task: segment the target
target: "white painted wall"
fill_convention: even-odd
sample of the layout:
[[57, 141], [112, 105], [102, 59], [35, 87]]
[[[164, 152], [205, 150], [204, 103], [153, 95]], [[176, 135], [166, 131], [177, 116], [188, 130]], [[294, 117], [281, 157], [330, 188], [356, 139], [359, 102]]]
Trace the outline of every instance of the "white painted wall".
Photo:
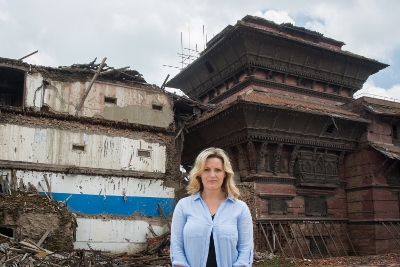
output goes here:
[[[21, 170], [17, 170], [15, 174], [18, 180], [18, 187], [22, 186], [22, 180], [25, 185], [30, 183], [37, 188], [39, 192], [47, 192], [47, 187], [44, 177], [47, 176], [50, 185], [53, 197], [59, 194], [66, 193], [65, 198], [58, 200], [64, 202], [70, 210], [77, 207], [88, 210], [97, 205], [104, 205], [111, 197], [127, 196], [129, 202], [129, 198], [138, 197], [144, 202], [140, 203], [147, 209], [151, 210], [153, 205], [153, 210], [156, 209], [156, 204], [146, 200], [156, 198], [163, 202], [165, 210], [168, 216], [173, 210], [173, 205], [174, 189], [169, 187], [163, 187], [163, 180], [120, 177], [111, 177], [80, 175], [34, 171]], [[110, 209], [106, 210], [102, 213], [94, 214], [91, 216], [77, 212], [77, 221], [78, 225], [76, 235], [76, 242], [74, 242], [74, 249], [89, 249], [88, 242], [93, 249], [109, 251], [113, 253], [127, 252], [128, 253], [135, 253], [147, 247], [146, 237], [154, 237], [148, 228], [151, 225], [157, 236], [169, 231], [162, 216], [141, 216], [133, 212], [129, 215], [122, 215], [108, 216], [117, 208], [122, 212], [124, 207], [129, 208], [129, 203], [125, 203], [121, 197], [119, 202]], [[85, 201], [74, 202], [75, 197], [85, 199], [92, 197], [97, 200], [92, 201], [90, 206], [87, 208]], [[11, 169], [5, 169], [0, 171], [1, 176], [11, 175]]]
[[[110, 196], [128, 196], [149, 197], [174, 198], [174, 189], [169, 187], [163, 187], [163, 179], [143, 179], [131, 177], [110, 177], [86, 175], [80, 175], [60, 173], [44, 172], [38, 171], [18, 170], [16, 173], [19, 183], [22, 179], [25, 184], [29, 182], [35, 186], [39, 192], [43, 192], [39, 185], [39, 181], [47, 192], [47, 189], [44, 177], [46, 175], [53, 193], [63, 193], [78, 194]], [[5, 176], [7, 173], [11, 174], [11, 170], [2, 170], [1, 173]]]
[[[78, 115], [80, 116], [104, 118], [104, 119], [162, 127], [168, 127], [173, 121], [174, 116], [171, 101], [167, 95], [149, 85], [136, 85], [128, 86], [121, 83], [115, 83], [96, 81], [93, 85]], [[75, 115], [77, 107], [81, 101], [90, 81], [82, 82], [78, 81], [70, 82], [53, 81], [48, 78], [44, 79], [50, 84], [43, 85], [43, 76], [39, 73], [30, 74], [28, 73], [26, 77], [26, 99], [25, 103], [26, 107], [33, 107], [39, 109], [44, 105], [48, 106], [52, 111], [67, 114]], [[108, 103], [105, 102], [105, 97], [116, 98], [116, 104]], [[153, 105], [161, 106], [163, 110], [157, 110], [153, 109]]]
[[[153, 236], [148, 228], [150, 224], [143, 220], [107, 220], [78, 218], [77, 239], [74, 245], [74, 249], [89, 249], [88, 242], [93, 249], [110, 251], [114, 253], [127, 252], [131, 254], [138, 252], [147, 247], [146, 238]], [[152, 225], [154, 232], [158, 235], [165, 233], [168, 229], [165, 224], [163, 227], [155, 225]]]
[[[36, 163], [54, 164], [64, 166], [73, 166], [122, 170], [132, 170], [136, 171], [165, 173], [166, 157], [166, 147], [158, 143], [153, 143], [138, 139], [136, 140], [123, 137], [115, 137], [56, 129], [46, 128], [33, 128], [21, 125], [5, 124], [0, 124], [0, 160], [18, 161]], [[143, 150], [150, 151], [150, 157], [138, 157], [138, 150]], [[85, 151], [79, 151], [73, 150], [73, 144], [78, 144], [85, 145]]]

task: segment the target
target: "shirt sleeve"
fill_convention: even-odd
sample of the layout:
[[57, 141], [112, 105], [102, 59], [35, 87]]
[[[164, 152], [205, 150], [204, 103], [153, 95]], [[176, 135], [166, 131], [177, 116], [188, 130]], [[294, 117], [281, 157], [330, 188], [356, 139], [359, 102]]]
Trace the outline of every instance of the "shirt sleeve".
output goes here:
[[170, 247], [170, 254], [172, 266], [179, 266], [190, 267], [187, 261], [184, 249], [184, 245], [183, 230], [186, 220], [185, 216], [183, 212], [182, 202], [180, 200], [174, 209], [172, 220], [171, 228]]
[[235, 267], [251, 267], [253, 260], [253, 226], [251, 214], [249, 209], [245, 203], [243, 202], [244, 205], [241, 216], [239, 217], [238, 224], [238, 247], [237, 245], [238, 253], [238, 257], [236, 261], [233, 265]]

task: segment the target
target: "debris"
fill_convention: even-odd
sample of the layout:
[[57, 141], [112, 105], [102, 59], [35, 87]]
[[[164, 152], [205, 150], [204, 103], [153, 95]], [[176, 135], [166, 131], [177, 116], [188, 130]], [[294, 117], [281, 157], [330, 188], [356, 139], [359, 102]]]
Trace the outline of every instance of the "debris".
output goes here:
[[158, 203], [158, 209], [160, 213], [163, 217], [169, 229], [170, 230], [171, 230], [171, 226], [169, 221], [165, 214], [163, 209], [160, 203]]

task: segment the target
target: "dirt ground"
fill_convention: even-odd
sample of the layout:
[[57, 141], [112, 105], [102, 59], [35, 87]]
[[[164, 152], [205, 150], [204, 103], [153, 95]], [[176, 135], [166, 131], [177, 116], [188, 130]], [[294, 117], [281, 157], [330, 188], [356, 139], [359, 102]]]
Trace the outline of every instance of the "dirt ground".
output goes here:
[[329, 267], [333, 266], [337, 267], [342, 266], [375, 267], [400, 266], [400, 254], [391, 253], [390, 254], [363, 256], [334, 257], [329, 258], [309, 260], [297, 259], [290, 259], [276, 258], [268, 260], [259, 261], [255, 261], [253, 265], [255, 267], [310, 267], [314, 266], [323, 267]]

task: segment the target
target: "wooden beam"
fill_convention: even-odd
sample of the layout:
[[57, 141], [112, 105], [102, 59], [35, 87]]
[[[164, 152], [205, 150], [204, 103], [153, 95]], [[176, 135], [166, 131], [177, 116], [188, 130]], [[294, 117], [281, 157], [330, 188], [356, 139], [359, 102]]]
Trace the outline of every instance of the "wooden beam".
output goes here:
[[77, 116], [79, 112], [83, 105], [83, 104], [87, 97], [95, 80], [96, 80], [102, 69], [105, 64], [105, 62], [107, 58], [104, 58], [100, 64], [98, 69], [97, 70], [97, 71], [93, 77], [88, 87], [85, 92], [84, 96], [83, 96], [81, 101], [77, 107], [76, 110], [75, 116]]

